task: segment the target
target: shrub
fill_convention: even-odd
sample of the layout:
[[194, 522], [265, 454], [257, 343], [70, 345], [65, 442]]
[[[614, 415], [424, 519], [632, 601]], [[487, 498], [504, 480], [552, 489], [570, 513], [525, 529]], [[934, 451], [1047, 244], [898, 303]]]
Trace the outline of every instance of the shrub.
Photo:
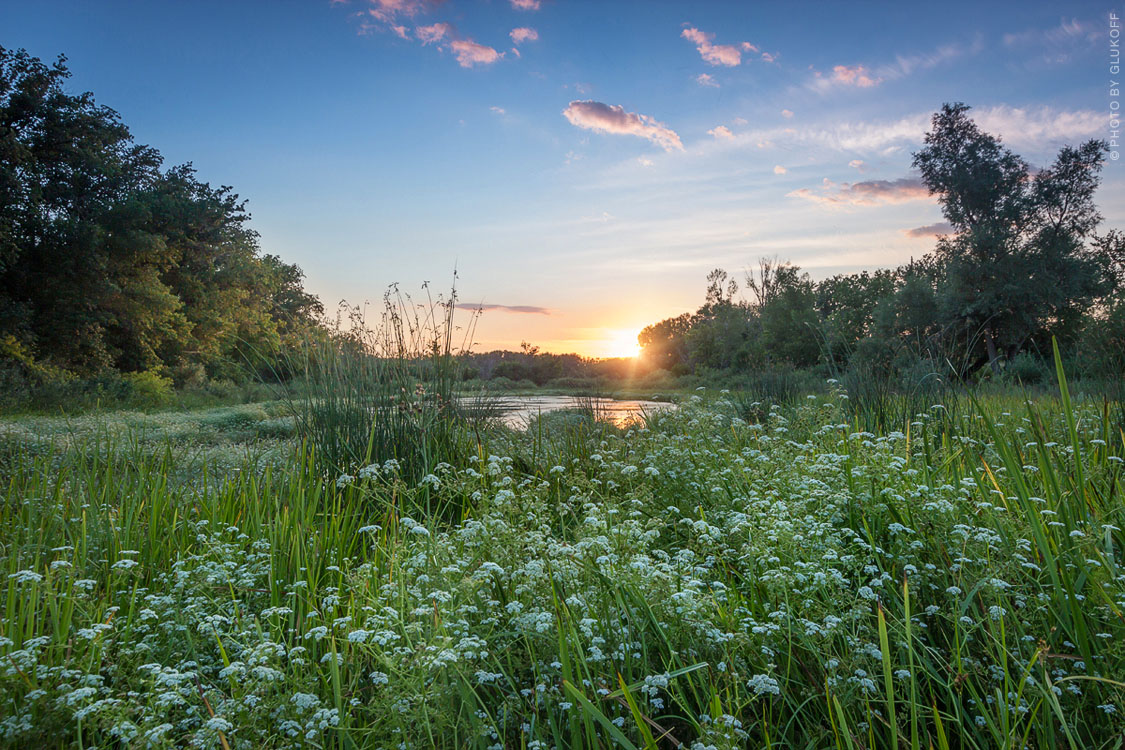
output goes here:
[[173, 381], [152, 370], [123, 374], [121, 378], [128, 388], [128, 400], [137, 406], [154, 406], [166, 403], [173, 396]]
[[1050, 372], [1045, 362], [1027, 352], [1021, 352], [1007, 362], [1002, 373], [1004, 381], [1017, 385], [1038, 385], [1048, 381]]

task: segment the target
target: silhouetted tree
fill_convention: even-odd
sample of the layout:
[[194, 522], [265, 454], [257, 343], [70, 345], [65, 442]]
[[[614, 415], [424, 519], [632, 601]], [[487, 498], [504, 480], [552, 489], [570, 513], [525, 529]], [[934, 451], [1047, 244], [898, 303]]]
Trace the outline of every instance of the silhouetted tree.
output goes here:
[[936, 253], [945, 268], [939, 296], [943, 316], [971, 340], [978, 336], [983, 340], [989, 364], [997, 370], [1001, 353], [1010, 359], [1036, 334], [1063, 328], [1106, 289], [1103, 270], [1082, 251], [1084, 241], [1101, 219], [1092, 201], [1107, 144], [1093, 140], [1077, 148], [1065, 147], [1052, 166], [1031, 177], [1028, 163], [1002, 145], [999, 138], [983, 132], [968, 116], [969, 106], [948, 103], [935, 115], [923, 149], [914, 155], [914, 164], [932, 193], [936, 194], [956, 234], [939, 239]]

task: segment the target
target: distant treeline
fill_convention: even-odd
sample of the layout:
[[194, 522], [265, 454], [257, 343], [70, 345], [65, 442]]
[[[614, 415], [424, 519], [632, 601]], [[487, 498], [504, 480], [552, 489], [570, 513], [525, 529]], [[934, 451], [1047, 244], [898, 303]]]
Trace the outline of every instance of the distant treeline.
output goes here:
[[720, 268], [708, 275], [705, 302], [697, 311], [654, 323], [639, 334], [644, 356], [653, 365], [678, 373], [758, 371], [779, 367], [820, 368], [829, 376], [851, 371], [884, 376], [956, 372], [961, 378], [1018, 369], [1033, 378], [1041, 355], [1051, 352], [1051, 337], [1057, 337], [1085, 375], [1120, 377], [1125, 370], [1125, 236], [1117, 230], [1096, 234], [1101, 218], [1093, 201], [1107, 147], [1101, 140], [1061, 149], [1052, 166], [1036, 171], [993, 136], [981, 131], [968, 116], [968, 106], [948, 103], [933, 117], [932, 128], [912, 162], [931, 192], [937, 196], [952, 232], [939, 238], [933, 253], [896, 269], [838, 275], [816, 283], [796, 266], [767, 258], [745, 274], [746, 299], [739, 294], [739, 283]]
[[320, 317], [321, 304], [303, 289], [301, 269], [261, 251], [244, 203], [227, 187], [214, 188], [198, 179], [190, 164], [166, 169], [157, 149], [137, 144], [115, 111], [95, 103], [92, 94], [70, 94], [63, 87], [69, 74], [63, 57], [50, 66], [25, 52], [0, 48], [0, 354], [5, 388], [18, 381], [97, 377], [105, 373], [147, 373], [163, 382], [189, 383], [203, 379], [239, 377], [251, 352], [275, 351]]
[[462, 376], [465, 380], [478, 379], [499, 384], [549, 386], [571, 389], [591, 389], [610, 382], [629, 379], [638, 374], [638, 363], [631, 358], [612, 358], [604, 359], [584, 357], [577, 354], [558, 354], [541, 352], [539, 348], [524, 342], [520, 351], [498, 350], [480, 353], [467, 353], [463, 355]]

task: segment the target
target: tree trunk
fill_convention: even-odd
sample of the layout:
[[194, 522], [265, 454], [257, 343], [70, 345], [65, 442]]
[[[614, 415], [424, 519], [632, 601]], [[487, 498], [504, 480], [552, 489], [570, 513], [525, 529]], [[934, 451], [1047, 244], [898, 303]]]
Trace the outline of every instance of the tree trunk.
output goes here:
[[999, 369], [998, 354], [994, 338], [990, 329], [985, 327], [984, 334], [989, 363], [992, 370], [993, 374], [999, 374]]

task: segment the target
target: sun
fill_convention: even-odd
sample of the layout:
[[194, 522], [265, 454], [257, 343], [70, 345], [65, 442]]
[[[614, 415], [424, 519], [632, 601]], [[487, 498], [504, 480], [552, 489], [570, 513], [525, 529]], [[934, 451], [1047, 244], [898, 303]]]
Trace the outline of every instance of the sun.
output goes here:
[[624, 358], [638, 357], [641, 351], [638, 341], [638, 331], [634, 329], [610, 329], [605, 340], [605, 356], [615, 358], [619, 357]]

